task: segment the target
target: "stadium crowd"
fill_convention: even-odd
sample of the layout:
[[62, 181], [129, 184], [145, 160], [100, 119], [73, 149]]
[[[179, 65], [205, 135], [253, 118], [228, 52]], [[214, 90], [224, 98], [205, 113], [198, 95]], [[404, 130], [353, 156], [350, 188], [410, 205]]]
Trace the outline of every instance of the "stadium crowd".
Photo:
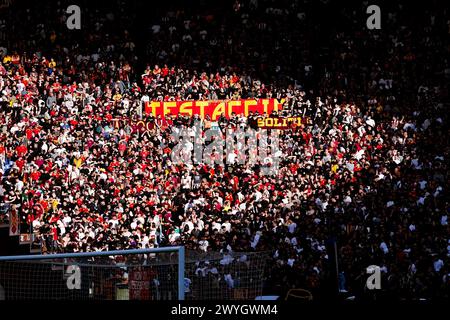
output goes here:
[[[366, 267], [379, 264], [383, 275], [383, 286], [388, 294], [404, 298], [443, 299], [450, 297], [450, 252], [448, 186], [448, 81], [450, 74], [448, 47], [441, 39], [449, 34], [445, 14], [417, 21], [415, 28], [397, 14], [389, 14], [387, 25], [408, 25], [404, 28], [377, 31], [354, 29], [359, 20], [357, 13], [342, 8], [343, 30], [332, 30], [328, 48], [319, 47], [314, 37], [297, 27], [311, 24], [309, 13], [301, 12], [299, 4], [277, 8], [271, 1], [236, 1], [222, 23], [214, 24], [216, 16], [169, 12], [151, 27], [150, 44], [146, 54], [151, 63], [141, 72], [133, 38], [125, 30], [120, 37], [104, 37], [101, 23], [89, 31], [91, 46], [63, 46], [69, 42], [54, 31], [37, 30], [33, 45], [52, 42], [51, 54], [3, 48], [0, 67], [0, 151], [2, 184], [0, 194], [10, 210], [16, 210], [42, 241], [45, 252], [72, 252], [123, 249], [183, 244], [191, 250], [233, 252], [271, 251], [272, 255], [267, 267], [267, 287], [304, 288], [319, 293], [333, 272], [329, 246], [336, 242], [339, 262], [339, 288], [341, 292], [361, 293], [366, 279]], [[216, 165], [175, 163], [171, 161], [171, 151], [176, 143], [169, 137], [173, 127], [190, 128], [194, 118], [176, 116], [163, 120], [142, 113], [142, 102], [150, 101], [271, 98], [286, 99], [280, 116], [305, 116], [311, 122], [297, 128], [281, 132], [281, 163], [275, 175], [261, 175], [263, 163], [252, 166], [233, 164]], [[155, 124], [150, 135], [137, 134], [130, 126], [114, 127], [112, 120], [117, 117], [136, 119], [141, 116]], [[250, 127], [255, 114], [219, 118], [217, 126], [222, 130]], [[272, 49], [265, 51], [262, 46], [273, 40]], [[212, 125], [207, 118], [201, 124], [208, 129]], [[231, 27], [237, 20], [242, 29]]]

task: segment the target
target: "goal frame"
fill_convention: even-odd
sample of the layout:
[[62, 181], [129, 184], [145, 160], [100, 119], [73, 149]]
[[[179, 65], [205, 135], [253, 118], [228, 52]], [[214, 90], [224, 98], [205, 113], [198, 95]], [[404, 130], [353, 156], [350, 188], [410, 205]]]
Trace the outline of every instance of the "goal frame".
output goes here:
[[168, 246], [170, 247], [148, 248], [140, 249], [120, 250], [89, 252], [67, 253], [31, 255], [0, 256], [0, 261], [12, 261], [49, 260], [56, 259], [79, 258], [118, 255], [148, 254], [155, 253], [178, 252], [178, 300], [185, 300], [185, 288], [184, 284], [185, 272], [185, 250], [184, 246]]

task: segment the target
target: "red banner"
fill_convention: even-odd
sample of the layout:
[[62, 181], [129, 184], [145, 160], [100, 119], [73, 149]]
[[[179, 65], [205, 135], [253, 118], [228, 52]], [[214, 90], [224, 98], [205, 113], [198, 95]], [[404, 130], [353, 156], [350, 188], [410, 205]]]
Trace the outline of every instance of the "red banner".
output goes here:
[[152, 282], [155, 277], [155, 273], [151, 269], [142, 267], [134, 267], [129, 269], [129, 296], [130, 300], [153, 300], [153, 297], [151, 295], [151, 288]]
[[188, 101], [156, 101], [146, 102], [144, 110], [147, 115], [151, 114], [155, 117], [159, 115], [163, 118], [167, 115], [176, 115], [178, 114], [191, 116], [197, 114], [202, 118], [209, 116], [212, 121], [216, 120], [223, 114], [227, 119], [234, 113], [238, 115], [242, 114], [248, 116], [250, 112], [258, 112], [261, 116], [265, 113], [268, 115], [275, 111], [280, 111], [285, 100], [269, 99], [241, 99], [239, 100], [226, 100]]
[[12, 236], [19, 236], [20, 234], [20, 220], [19, 215], [16, 209], [13, 207], [10, 212], [9, 221], [10, 225], [9, 230], [9, 235]]

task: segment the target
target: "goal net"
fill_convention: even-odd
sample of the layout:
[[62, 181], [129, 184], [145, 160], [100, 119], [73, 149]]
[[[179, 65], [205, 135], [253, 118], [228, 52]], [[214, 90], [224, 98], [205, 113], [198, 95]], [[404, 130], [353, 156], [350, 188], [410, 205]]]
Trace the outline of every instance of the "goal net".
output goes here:
[[249, 253], [237, 252], [231, 252], [223, 253], [211, 252], [200, 254], [197, 252], [187, 251], [186, 255], [185, 276], [185, 296], [186, 300], [253, 300], [258, 296], [262, 295], [264, 282], [266, 273], [265, 267], [269, 258], [269, 252], [253, 252]]
[[168, 247], [164, 248], [125, 250], [102, 252], [97, 252], [0, 257], [0, 298], [11, 300], [21, 299], [26, 300], [43, 299], [68, 300], [184, 300], [184, 247]]
[[32, 300], [36, 299], [73, 300], [193, 300], [219, 299], [223, 300], [244, 299], [253, 299], [262, 293], [264, 277], [264, 268], [268, 255], [264, 253], [211, 253], [185, 252], [183, 247], [166, 247], [162, 248], [80, 253], [0, 257], [0, 300]]

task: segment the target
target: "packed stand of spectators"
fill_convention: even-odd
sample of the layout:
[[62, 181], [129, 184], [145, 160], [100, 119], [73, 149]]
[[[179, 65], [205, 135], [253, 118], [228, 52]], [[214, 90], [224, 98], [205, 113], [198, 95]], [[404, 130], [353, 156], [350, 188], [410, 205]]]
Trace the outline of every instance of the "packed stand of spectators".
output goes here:
[[[446, 299], [450, 297], [450, 237], [448, 221], [448, 83], [450, 74], [448, 37], [450, 33], [447, 8], [404, 17], [409, 8], [392, 7], [384, 16], [383, 30], [366, 30], [364, 6], [353, 9], [337, 8], [340, 27], [321, 28], [319, 22], [332, 16], [328, 10], [321, 15], [302, 1], [287, 3], [249, 0], [232, 2], [224, 11], [198, 14], [171, 10], [149, 25], [148, 46], [140, 49], [126, 30], [105, 38], [102, 24], [88, 31], [90, 45], [82, 47], [63, 38], [67, 31], [38, 32], [20, 47], [3, 48], [0, 69], [1, 136], [0, 149], [2, 183], [0, 191], [4, 203], [14, 208], [42, 239], [45, 252], [73, 252], [137, 248], [184, 244], [189, 249], [205, 251], [271, 251], [266, 282], [268, 288], [304, 288], [321, 295], [335, 272], [329, 246], [335, 239], [338, 251], [339, 291], [363, 295], [367, 266], [380, 265], [382, 272], [384, 293], [400, 298]], [[276, 176], [262, 176], [260, 165], [217, 165], [172, 163], [170, 153], [176, 143], [170, 137], [172, 127], [191, 127], [194, 119], [180, 116], [164, 120], [142, 115], [155, 123], [151, 135], [136, 135], [129, 126], [115, 128], [111, 120], [117, 117], [138, 118], [144, 101], [258, 98], [285, 98], [282, 115], [298, 115], [312, 119], [310, 124], [281, 133], [282, 160]], [[250, 126], [255, 115], [219, 119], [220, 129]], [[40, 44], [48, 49], [34, 52], [29, 48]], [[147, 61], [135, 54], [139, 49]], [[326, 35], [324, 40], [314, 35]]]

